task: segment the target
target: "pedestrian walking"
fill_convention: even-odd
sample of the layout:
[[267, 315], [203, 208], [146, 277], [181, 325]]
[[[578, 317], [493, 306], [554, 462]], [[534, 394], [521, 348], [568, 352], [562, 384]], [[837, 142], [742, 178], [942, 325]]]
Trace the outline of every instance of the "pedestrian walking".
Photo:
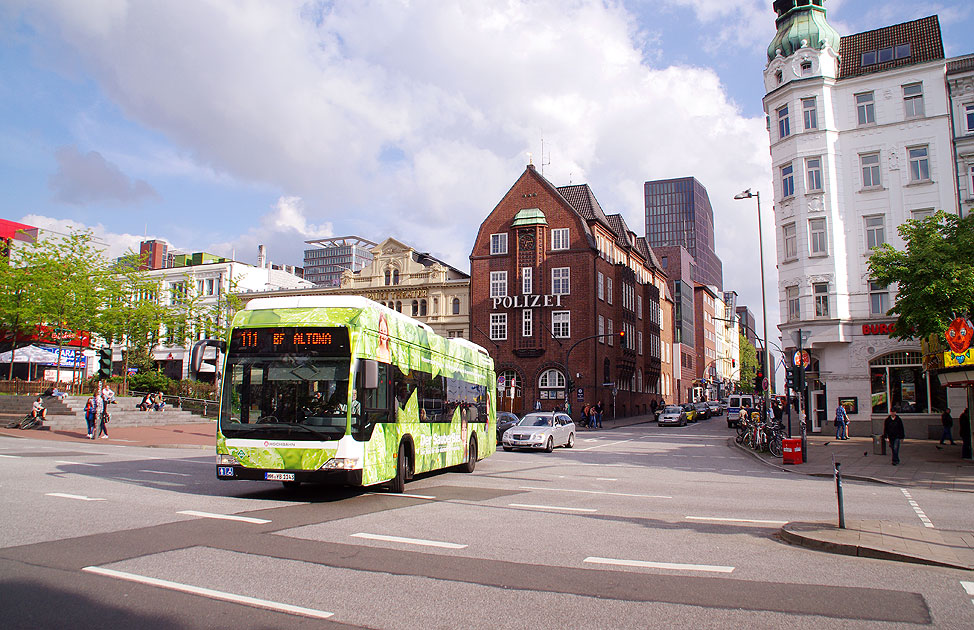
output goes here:
[[537, 411], [541, 411], [542, 409], [540, 399], [539, 399], [535, 401], [534, 406], [534, 410]]
[[899, 451], [902, 441], [905, 437], [905, 430], [902, 420], [894, 409], [884, 422], [884, 437], [888, 440], [892, 454], [892, 465], [897, 466], [900, 462]]
[[100, 393], [101, 411], [98, 429], [98, 436], [104, 439], [108, 439], [107, 425], [111, 418], [110, 413], [108, 409], [109, 405], [114, 403], [115, 395], [114, 391], [110, 387], [107, 381]]
[[848, 439], [847, 430], [848, 418], [847, 413], [843, 405], [839, 404], [836, 407], [834, 423], [836, 428], [836, 439], [841, 440]]
[[87, 427], [87, 439], [95, 439], [95, 430], [98, 413], [98, 395], [93, 392], [91, 396], [87, 399], [84, 410]]
[[581, 409], [581, 415], [580, 419], [579, 426], [583, 427], [587, 426], [588, 422], [589, 413], [590, 405], [588, 404], [584, 404]]
[[596, 403], [595, 410], [594, 423], [593, 428], [602, 428], [603, 413], [604, 409], [601, 400]]
[[944, 445], [945, 441], [949, 441], [951, 445], [955, 445], [955, 442], [952, 436], [952, 432], [953, 420], [950, 408], [947, 408], [943, 413], [941, 418], [943, 430], [939, 445]]

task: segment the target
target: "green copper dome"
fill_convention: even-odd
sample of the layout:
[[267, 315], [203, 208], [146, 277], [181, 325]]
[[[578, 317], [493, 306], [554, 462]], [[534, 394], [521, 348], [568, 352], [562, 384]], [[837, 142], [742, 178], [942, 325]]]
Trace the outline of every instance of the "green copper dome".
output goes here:
[[827, 45], [838, 53], [841, 36], [826, 22], [826, 11], [823, 5], [823, 0], [779, 0], [773, 4], [779, 17], [775, 20], [778, 30], [767, 51], [769, 61], [774, 59], [779, 49], [784, 57], [789, 56], [802, 47], [803, 40], [810, 47], [821, 50]]

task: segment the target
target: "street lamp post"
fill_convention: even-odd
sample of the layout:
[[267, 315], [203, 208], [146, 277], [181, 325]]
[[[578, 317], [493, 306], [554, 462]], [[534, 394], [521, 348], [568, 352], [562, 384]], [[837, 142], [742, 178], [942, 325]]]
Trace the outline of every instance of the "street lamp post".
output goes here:
[[[763, 236], [761, 226], [760, 196], [759, 192], [752, 193], [750, 188], [738, 194], [733, 198], [737, 200], [743, 199], [756, 198], [757, 202], [758, 225], [759, 237], [759, 247], [762, 295], [762, 308], [765, 356], [764, 355], [765, 362], [764, 371], [767, 378], [770, 378], [771, 373], [770, 366], [770, 352], [768, 351], [767, 316], [764, 263], [763, 246]], [[769, 408], [769, 387], [764, 387], [763, 390], [765, 414]]]

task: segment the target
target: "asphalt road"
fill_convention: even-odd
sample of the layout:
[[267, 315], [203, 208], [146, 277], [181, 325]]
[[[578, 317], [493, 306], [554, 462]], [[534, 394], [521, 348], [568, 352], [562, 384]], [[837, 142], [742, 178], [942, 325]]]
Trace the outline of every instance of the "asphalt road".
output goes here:
[[[733, 447], [722, 417], [680, 429], [642, 425], [601, 432], [580, 432], [574, 449], [543, 453], [501, 451], [478, 465], [475, 474], [449, 472], [424, 476], [407, 484], [405, 495], [317, 486], [290, 492], [271, 482], [217, 482], [210, 452], [111, 446], [97, 442], [67, 445], [28, 439], [0, 438], [0, 616], [4, 628], [299, 628], [303, 627], [432, 628], [824, 628], [974, 627], [974, 575], [963, 571], [827, 554], [784, 544], [775, 534], [786, 521], [835, 521], [836, 501], [833, 482], [773, 470]], [[920, 525], [918, 514], [898, 487], [845, 482], [846, 518], [882, 519]], [[910, 494], [936, 529], [970, 529], [972, 498], [969, 494], [911, 489]]]

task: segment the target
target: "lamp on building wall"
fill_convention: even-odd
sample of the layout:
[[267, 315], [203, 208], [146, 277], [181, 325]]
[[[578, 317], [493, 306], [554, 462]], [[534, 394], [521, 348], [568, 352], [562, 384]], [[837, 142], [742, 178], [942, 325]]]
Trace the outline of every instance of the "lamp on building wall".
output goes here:
[[[754, 197], [757, 201], [758, 226], [759, 236], [759, 247], [762, 295], [762, 305], [764, 344], [765, 349], [768, 349], [767, 318], [764, 263], [763, 248], [763, 235], [761, 227], [761, 221], [760, 198], [759, 192], [752, 193], [750, 188], [734, 196], [734, 200], [748, 199]], [[772, 373], [770, 369], [770, 352], [765, 351], [764, 372], [769, 378]], [[765, 409], [768, 409], [770, 387], [764, 389], [764, 395]]]

